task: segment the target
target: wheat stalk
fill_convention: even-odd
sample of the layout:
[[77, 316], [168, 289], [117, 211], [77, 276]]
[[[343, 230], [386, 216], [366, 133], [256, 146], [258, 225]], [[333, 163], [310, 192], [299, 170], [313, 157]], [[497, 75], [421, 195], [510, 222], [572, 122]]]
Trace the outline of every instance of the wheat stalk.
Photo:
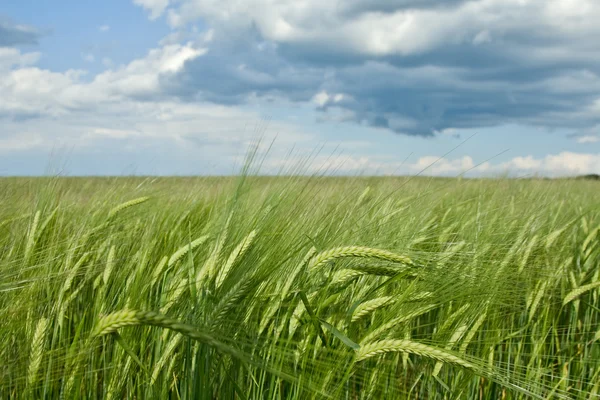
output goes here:
[[364, 317], [368, 315], [374, 311], [385, 306], [389, 305], [392, 301], [394, 297], [392, 296], [386, 296], [382, 297], [369, 300], [364, 302], [357, 306], [351, 318], [351, 322], [355, 322]]
[[174, 288], [169, 290], [169, 295], [165, 304], [160, 310], [161, 313], [165, 313], [169, 311], [172, 306], [177, 302], [186, 289], [188, 285], [188, 278], [181, 278], [173, 283]]
[[188, 244], [180, 248], [175, 252], [172, 255], [169, 259], [167, 265], [169, 268], [173, 266], [183, 257], [189, 252], [195, 249], [207, 241], [210, 235], [204, 235], [192, 241]]
[[[455, 346], [456, 342], [460, 340], [466, 331], [468, 327], [466, 324], [463, 324], [458, 327], [448, 341], [444, 347], [446, 350], [450, 350]], [[440, 360], [436, 364], [432, 373], [432, 376], [436, 377], [440, 373], [443, 364]]]
[[159, 374], [163, 368], [169, 358], [171, 358], [177, 347], [181, 342], [184, 336], [180, 333], [176, 333], [171, 339], [168, 343], [160, 358], [154, 366], [151, 376], [150, 383], [152, 385], [154, 385], [157, 379]]
[[445, 350], [409, 340], [403, 339], [396, 339], [392, 340], [382, 340], [363, 345], [356, 351], [356, 362], [365, 360], [381, 354], [393, 352], [399, 352], [413, 354], [443, 362], [457, 365], [472, 370], [476, 370], [476, 367], [471, 363]]
[[222, 320], [226, 315], [229, 310], [231, 310], [246, 293], [246, 292], [251, 286], [253, 280], [245, 278], [241, 280], [232, 288], [226, 293], [214, 309], [212, 315], [213, 320], [211, 328], [216, 328]]
[[394, 318], [390, 320], [386, 323], [378, 327], [364, 337], [361, 343], [367, 343], [378, 336], [382, 333], [397, 326], [402, 323], [424, 314], [432, 310], [438, 306], [437, 304], [430, 304], [417, 309], [413, 311], [400, 316]]
[[43, 236], [51, 222], [53, 221], [58, 211], [59, 207], [55, 207], [53, 211], [51, 213], [44, 221], [41, 226], [37, 235], [37, 239], [35, 240], [39, 241]]
[[318, 253], [311, 261], [309, 265], [309, 269], [314, 269], [324, 264], [339, 258], [355, 257], [358, 258], [374, 258], [409, 265], [413, 265], [412, 261], [409, 257], [397, 254], [384, 250], [358, 246], [347, 246], [345, 247], [338, 247]]
[[531, 253], [534, 247], [534, 246], [538, 244], [538, 237], [539, 236], [535, 235], [529, 240], [529, 243], [524, 251], [519, 264], [518, 271], [519, 275], [523, 271], [529, 259]]
[[360, 206], [367, 197], [370, 192], [371, 189], [370, 186], [367, 186], [361, 194], [358, 199], [356, 203], [356, 206]]
[[156, 283], [156, 282], [159, 278], [163, 272], [164, 267], [166, 266], [169, 258], [165, 255], [159, 262], [156, 266], [152, 272], [152, 283]]
[[34, 247], [36, 238], [36, 233], [37, 227], [39, 223], [41, 212], [38, 210], [35, 214], [33, 221], [30, 227], [28, 235], [24, 254], [24, 258], [26, 263], [28, 262]]
[[297, 277], [301, 276], [309, 262], [317, 252], [315, 246], [310, 249], [300, 263], [296, 265], [289, 275], [287, 275], [282, 286], [278, 291], [278, 301], [274, 301], [270, 304], [269, 308], [263, 317], [259, 328], [259, 332], [262, 333], [269, 323], [271, 319], [279, 309], [279, 306], [288, 295], [293, 284], [297, 282]]
[[221, 261], [221, 252], [229, 234], [229, 228], [233, 217], [233, 213], [230, 213], [226, 221], [223, 229], [208, 258], [198, 272], [195, 281], [197, 290], [201, 290], [205, 278], [209, 279], [214, 277], [216, 266]]
[[595, 289], [600, 287], [600, 281], [597, 281], [592, 283], [581, 286], [573, 290], [566, 295], [563, 301], [563, 305], [565, 305], [569, 303], [577, 298], [583, 294], [587, 292]]
[[332, 280], [331, 285], [339, 285], [344, 284], [366, 274], [364, 272], [353, 269], [343, 269], [335, 272], [333, 276], [332, 275]]
[[110, 248], [107, 260], [105, 269], [102, 276], [103, 283], [106, 285], [107, 284], [110, 277], [110, 275], [114, 267], [114, 262], [116, 250], [116, 249], [114, 245]]
[[554, 231], [548, 235], [547, 235], [545, 240], [544, 243], [544, 247], [548, 250], [551, 248], [554, 243], [558, 238], [570, 225], [567, 225], [563, 227]]
[[581, 246], [582, 252], [585, 254], [587, 251], [589, 246], [592, 241], [595, 241], [596, 238], [600, 232], [600, 226], [595, 227], [597, 228], [592, 229], [592, 230], [587, 236], [584, 240]]
[[149, 197], [141, 197], [126, 202], [119, 205], [111, 209], [108, 214], [108, 218], [109, 220], [113, 218], [118, 214], [126, 209], [143, 203], [149, 200], [151, 198]]
[[27, 386], [32, 387], [36, 379], [43, 355], [43, 351], [48, 322], [47, 318], [42, 317], [38, 322], [35, 329], [32, 341], [32, 345], [30, 353], [29, 364], [27, 378]]
[[73, 281], [82, 265], [87, 261], [91, 254], [88, 252], [82, 255], [77, 262], [69, 272], [62, 287], [61, 292], [61, 297], [70, 289]]
[[460, 354], [464, 354], [468, 346], [481, 326], [485, 320], [487, 316], [487, 308], [479, 317], [474, 324], [469, 330], [459, 349]]
[[223, 353], [239, 358], [244, 358], [242, 354], [235, 349], [217, 340], [210, 334], [206, 332], [198, 330], [198, 328], [171, 318], [165, 315], [150, 311], [123, 310], [105, 316], [100, 318], [95, 327], [92, 333], [92, 338], [103, 336], [116, 331], [123, 327], [140, 325], [153, 326], [159, 327], [177, 332], [185, 336], [208, 345], [218, 350]]
[[215, 287], [219, 288], [231, 269], [238, 260], [241, 259], [248, 250], [256, 236], [256, 229], [251, 232], [245, 237], [231, 253], [227, 261], [223, 267], [218, 273], [216, 278]]
[[30, 217], [31, 215], [31, 213], [27, 213], [20, 216], [9, 218], [4, 220], [0, 222], [0, 229], [8, 225], [13, 222]]
[[[346, 267], [353, 270], [371, 275], [382, 276], [394, 276], [400, 273], [411, 271], [407, 268], [399, 267], [391, 265], [373, 265], [362, 264], [358, 265], [350, 265]], [[409, 274], [414, 275], [414, 272]]]

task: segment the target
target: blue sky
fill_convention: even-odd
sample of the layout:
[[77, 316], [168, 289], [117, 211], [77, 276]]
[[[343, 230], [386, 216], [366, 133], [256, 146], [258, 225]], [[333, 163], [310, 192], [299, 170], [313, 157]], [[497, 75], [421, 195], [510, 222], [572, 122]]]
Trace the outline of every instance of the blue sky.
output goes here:
[[324, 170], [345, 174], [407, 174], [487, 176], [500, 174], [560, 176], [600, 172], [600, 42], [592, 39], [600, 34], [600, 4], [594, 0], [349, 0], [328, 3], [317, 0], [223, 0], [43, 1], [24, 0], [0, 4], [0, 175], [37, 175], [59, 170], [70, 175], [175, 174], [236, 174], [251, 144], [262, 137], [262, 151], [270, 146], [262, 172], [288, 171], [302, 163], [305, 172]]

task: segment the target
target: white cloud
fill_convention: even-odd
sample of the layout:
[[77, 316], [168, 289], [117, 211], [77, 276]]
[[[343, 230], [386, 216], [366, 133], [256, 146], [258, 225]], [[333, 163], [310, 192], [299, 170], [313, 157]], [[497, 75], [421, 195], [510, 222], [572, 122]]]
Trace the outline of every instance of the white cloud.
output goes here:
[[322, 91], [318, 93], [313, 97], [312, 101], [319, 106], [322, 107], [329, 101], [330, 96], [324, 91]]
[[341, 114], [354, 116], [353, 122], [390, 130], [402, 134], [431, 136], [444, 130], [500, 126], [510, 123], [581, 130], [600, 121], [600, 102], [593, 102], [600, 89], [599, 60], [600, 42], [589, 39], [600, 35], [600, 2], [592, 0], [567, 1], [527, 0], [357, 0], [333, 1], [309, 0], [179, 0], [168, 3], [167, 20], [175, 29], [164, 43], [175, 43], [191, 36], [196, 23], [201, 21], [212, 35], [211, 50], [201, 62], [190, 62], [171, 92], [189, 98], [198, 96], [227, 104], [275, 95], [298, 102], [311, 102], [321, 111], [320, 120], [335, 120]]
[[410, 165], [409, 169], [413, 171], [421, 170], [436, 161], [434, 165], [424, 171], [424, 175], [447, 175], [454, 176], [467, 171], [467, 175], [473, 176], [500, 175], [506, 174], [514, 176], [535, 176], [535, 175], [552, 177], [573, 176], [585, 174], [600, 173], [600, 154], [586, 153], [562, 152], [557, 154], [551, 154], [538, 158], [531, 155], [515, 157], [507, 161], [498, 163], [486, 162], [477, 166], [473, 159], [468, 156], [451, 160], [443, 158], [439, 160], [435, 157], [422, 157], [415, 163]]
[[169, 21], [175, 27], [199, 18], [206, 18], [215, 25], [226, 24], [231, 28], [245, 28], [250, 21], [255, 23], [265, 39], [285, 43], [311, 43], [323, 46], [337, 46], [353, 52], [376, 55], [395, 54], [408, 54], [424, 50], [443, 38], [447, 38], [453, 25], [458, 25], [461, 21], [452, 22], [451, 18], [439, 19], [436, 14], [426, 11], [403, 10], [392, 14], [372, 13], [365, 13], [355, 18], [345, 20], [343, 3], [308, 0], [300, 4], [293, 1], [285, 1], [255, 0], [246, 2], [242, 5], [236, 0], [190, 0], [181, 2], [180, 8], [170, 10]]
[[550, 176], [567, 176], [583, 174], [600, 173], [600, 154], [577, 153], [571, 152], [560, 152], [562, 153], [547, 156], [537, 159], [530, 156], [524, 158], [518, 157], [501, 165], [501, 167], [509, 171], [515, 170]]
[[[593, 0], [548, 1], [544, 0], [486, 0], [462, 2], [454, 6], [430, 8], [408, 7], [405, 2], [383, 6], [371, 6], [372, 0], [336, 2], [316, 0], [305, 0], [301, 2], [293, 0], [248, 0], [241, 3], [237, 0], [181, 0], [168, 12], [171, 25], [178, 26], [200, 19], [205, 19], [214, 26], [227, 25], [229, 29], [243, 29], [253, 22], [266, 39], [282, 43], [310, 43], [316, 46], [341, 49], [358, 54], [377, 56], [396, 54], [416, 54], [449, 44], [467, 43], [482, 44], [509, 33], [514, 35], [520, 32], [542, 39], [561, 36], [565, 41], [560, 48], [574, 51], [573, 46], [582, 49], [582, 42], [589, 44], [588, 38], [600, 34], [600, 25], [596, 23], [600, 15], [600, 3]], [[168, 4], [152, 5], [164, 2], [153, 0], [135, 0], [136, 3], [148, 3], [145, 7], [163, 11]]]
[[[8, 71], [0, 76], [0, 115], [5, 114], [21, 116], [44, 114], [51, 116], [65, 115], [70, 107], [76, 108], [83, 104], [100, 100], [103, 96], [88, 90], [82, 90], [85, 86], [78, 83], [85, 71], [69, 70], [63, 73], [57, 73], [33, 67], [26, 67]], [[88, 98], [84, 99], [84, 92]]]
[[[170, 44], [151, 51], [145, 57], [115, 69], [108, 70], [86, 81], [81, 80], [86, 71], [73, 70], [57, 73], [31, 66], [40, 56], [4, 49], [0, 51], [0, 65], [5, 71], [0, 77], [0, 114], [35, 116], [34, 118], [4, 120], [0, 140], [0, 149], [3, 153], [36, 149], [49, 149], [62, 145], [72, 148], [96, 149], [101, 144], [109, 145], [112, 150], [139, 152], [151, 145], [158, 154], [169, 145], [188, 153], [192, 149], [209, 149], [207, 157], [213, 157], [215, 163], [227, 165], [240, 158], [255, 134], [246, 127], [259, 119], [258, 114], [233, 107], [202, 102], [190, 103], [162, 96], [160, 77], [181, 71], [186, 61], [202, 56], [205, 51], [189, 43], [184, 45]], [[306, 157], [289, 157], [277, 150], [269, 162], [265, 164], [266, 172], [277, 172], [284, 168], [302, 165], [300, 172], [331, 172], [343, 174], [361, 173], [368, 174], [413, 174], [453, 176], [465, 173], [470, 176], [504, 174], [557, 176], [600, 173], [600, 154], [566, 152], [540, 157], [530, 155], [518, 156], [504, 162], [488, 163], [478, 166], [472, 157], [444, 158], [425, 156], [411, 162], [403, 163], [384, 155], [370, 155], [364, 153], [366, 145], [362, 143], [351, 148], [352, 155], [320, 155], [307, 161]], [[268, 132], [277, 132], [279, 149], [299, 143], [303, 149], [315, 150], [315, 136], [283, 123], [273, 122]], [[320, 105], [335, 104], [346, 100], [346, 95], [336, 92], [321, 91], [314, 95], [314, 101]], [[390, 116], [390, 124], [407, 127], [412, 121]], [[598, 137], [591, 134], [579, 137], [579, 142], [592, 143]], [[452, 135], [456, 132], [449, 128], [444, 134]], [[150, 101], [142, 96], [158, 96]]]
[[159, 18], [164, 12], [169, 5], [170, 0], [133, 0], [134, 4], [138, 5], [142, 7], [150, 12], [149, 18], [152, 20]]
[[[285, 150], [299, 144], [305, 148], [313, 146], [315, 137], [300, 130], [295, 126], [279, 122], [270, 122], [264, 132], [264, 123], [260, 123], [260, 115], [252, 111], [206, 103], [182, 103], [176, 100], [140, 101], [133, 99], [122, 98], [111, 102], [106, 102], [96, 108], [84, 108], [63, 113], [59, 118], [44, 115], [40, 117], [21, 120], [4, 120], [0, 134], [0, 152], [12, 152], [36, 149], [39, 154], [47, 155], [54, 149], [65, 149], [75, 156], [95, 151], [101, 157], [119, 156], [126, 160], [127, 153], [141, 156], [141, 162], [160, 156], [164, 161], [146, 168], [145, 173], [169, 174], [196, 171], [200, 173], [211, 173], [209, 169], [196, 169], [212, 164], [218, 168], [215, 173], [235, 172], [234, 163], [244, 156], [252, 141], [262, 134], [265, 144], [276, 137], [278, 145]], [[92, 172], [103, 174], [111, 170], [112, 166], [97, 166]], [[173, 165], [187, 158], [189, 165], [178, 171]], [[86, 160], [79, 168], [86, 168], [87, 164]]]
[[[598, 43], [585, 39], [600, 33], [600, 27], [588, 22], [600, 14], [600, 4], [585, 0], [579, 2], [585, 13], [540, 0], [507, 0], [453, 1], [449, 7], [410, 7], [373, 10], [375, 2], [352, 0], [353, 5], [368, 11], [351, 13], [349, 4], [306, 0], [302, 2], [282, 0], [177, 0], [133, 0], [149, 11], [152, 20], [168, 12], [170, 24], [182, 26], [144, 57], [118, 67], [108, 58], [101, 59], [106, 71], [91, 77], [81, 70], [54, 72], [36, 66], [40, 53], [25, 53], [13, 48], [0, 48], [0, 116], [3, 120], [0, 138], [5, 149], [23, 149], [50, 145], [56, 141], [90, 149], [97, 143], [142, 144], [157, 140], [189, 149], [199, 146], [220, 148], [213, 155], [226, 158], [247, 142], [246, 125], [257, 120], [259, 114], [236, 107], [188, 101], [213, 90], [214, 96], [203, 96], [229, 105], [240, 99], [293, 98], [299, 102], [310, 101], [329, 112], [320, 114], [323, 119], [362, 122], [398, 132], [418, 134], [424, 131], [456, 135], [457, 121], [484, 127], [507, 120], [517, 110], [515, 120], [544, 124], [569, 119], [573, 121], [600, 118], [600, 99], [593, 101], [600, 87], [600, 79], [596, 72]], [[514, 81], [501, 74], [514, 74], [503, 66], [470, 70], [469, 66], [431, 63], [395, 63], [379, 56], [413, 56], [459, 44], [483, 51], [529, 31], [528, 41], [540, 44], [533, 49], [525, 44], [508, 45], [508, 59], [518, 58], [543, 72], [557, 60], [573, 60], [594, 63], [529, 80], [519, 76]], [[408, 164], [365, 154], [318, 159], [324, 166], [342, 171], [368, 171], [415, 174], [456, 175], [471, 169], [477, 164], [471, 156], [441, 159], [428, 155]], [[523, 155], [502, 163], [485, 163], [468, 173], [493, 174], [508, 170], [514, 173], [556, 175], [598, 172], [598, 155], [566, 152], [542, 157]], [[301, 58], [316, 48], [352, 53], [350, 58], [297, 62], [282, 55], [284, 50]], [[273, 123], [270, 130], [281, 133], [284, 144], [302, 142], [309, 148], [311, 136], [287, 124]], [[213, 28], [202, 35], [191, 34], [182, 25], [202, 18]], [[181, 98], [165, 84], [178, 79], [184, 89]], [[513, 99], [505, 115], [492, 98]], [[580, 133], [579, 143], [598, 143], [595, 133]], [[582, 93], [587, 103], [573, 101], [562, 94]], [[534, 96], [543, 91], [559, 94], [558, 100]], [[246, 38], [251, 26], [256, 26], [262, 35]], [[535, 103], [544, 113], [528, 113]], [[231, 33], [232, 41], [224, 41], [224, 33]], [[91, 62], [96, 60], [92, 54], [83, 54]], [[456, 118], [446, 124], [441, 117]], [[514, 75], [519, 75], [520, 64], [516, 64]], [[421, 121], [432, 122], [424, 130]], [[483, 72], [474, 80], [472, 72]], [[231, 75], [240, 82], [224, 79]], [[211, 62], [203, 62], [216, 53]], [[360, 107], [346, 106], [362, 102]]]
[[115, 70], [108, 70], [96, 76], [94, 80], [90, 85], [95, 91], [106, 91], [112, 94], [119, 94], [129, 96], [140, 96], [156, 94], [160, 94], [160, 79], [162, 75], [178, 72], [186, 62], [202, 55], [206, 52], [206, 49], [198, 49], [193, 47], [191, 43], [183, 45], [174, 44], [151, 50], [145, 58], [132, 61], [132, 62], [125, 66]]
[[98, 27], [99, 31], [104, 32], [106, 32], [110, 30], [110, 26], [105, 24], [106, 25], [102, 25]]
[[33, 65], [38, 62], [42, 55], [38, 52], [23, 53], [18, 49], [10, 47], [0, 47], [0, 72], [5, 71], [13, 67], [23, 67]]
[[578, 137], [577, 136], [576, 142], [582, 144], [596, 143], [600, 142], [600, 136], [596, 135], [586, 135]]
[[521, 157], [521, 156], [513, 158], [512, 160], [504, 164], [507, 169], [515, 169], [521, 171], [533, 171], [540, 170], [543, 164], [543, 160], [536, 159], [530, 155], [529, 156]]
[[[177, 73], [188, 60], [201, 56], [205, 50], [188, 45], [167, 45], [151, 51], [143, 58], [83, 80], [86, 71], [69, 70], [62, 73], [54, 72], [31, 65], [39, 57], [10, 50], [1, 50], [0, 56], [2, 72], [0, 76], [0, 119], [2, 126], [0, 133], [0, 152], [5, 153], [32, 150], [46, 154], [55, 148], [75, 149], [74, 154], [104, 151], [107, 155], [127, 153], [152, 154], [168, 158], [162, 168], [172, 172], [170, 165], [180, 159], [182, 153], [201, 166], [209, 161], [224, 168], [230, 168], [235, 156], [245, 152], [251, 140], [256, 138], [257, 132], [251, 128], [261, 119], [258, 112], [204, 102], [187, 103], [165, 95], [160, 84], [162, 77]], [[288, 124], [271, 121], [265, 136], [267, 141], [276, 134], [280, 143], [291, 147], [294, 143], [311, 143], [313, 137]], [[198, 154], [202, 154], [203, 160], [197, 161]], [[105, 173], [104, 169], [95, 172]]]
[[[92, 109], [121, 102], [131, 96], [161, 96], [160, 83], [161, 77], [176, 72], [181, 69], [186, 61], [201, 56], [206, 50], [196, 49], [189, 43], [185, 45], [170, 45], [149, 51], [145, 58], [135, 60], [128, 64], [116, 69], [110, 69], [97, 75], [89, 82], [83, 82], [81, 78], [85, 75], [87, 71], [69, 70], [63, 73], [57, 73], [31, 66], [11, 69], [0, 75], [0, 114], [21, 115], [38, 115], [61, 116], [78, 109]], [[17, 52], [9, 53], [10, 57], [3, 57], [9, 61], [4, 61], [0, 51], [0, 71], [3, 64], [10, 66], [30, 63], [38, 58], [27, 54], [23, 55]]]
[[266, 173], [276, 173], [281, 170], [298, 170], [305, 173], [322, 172], [340, 174], [445, 176], [452, 177], [464, 174], [470, 177], [491, 176], [512, 176], [516, 177], [531, 176], [543, 176], [552, 177], [573, 176], [585, 174], [600, 173], [600, 153], [594, 154], [564, 152], [539, 158], [531, 156], [518, 156], [504, 162], [493, 163], [488, 161], [477, 165], [471, 156], [465, 156], [453, 159], [435, 156], [426, 156], [418, 158], [415, 162], [401, 162], [384, 155], [339, 154], [339, 153], [315, 155], [308, 154], [301, 156], [297, 154], [287, 158], [273, 158], [265, 163]]
[[329, 105], [334, 105], [341, 102], [345, 100], [349, 100], [351, 97], [342, 93], [330, 94], [325, 91], [321, 91], [313, 96], [312, 101], [315, 104], [320, 107], [323, 107]]

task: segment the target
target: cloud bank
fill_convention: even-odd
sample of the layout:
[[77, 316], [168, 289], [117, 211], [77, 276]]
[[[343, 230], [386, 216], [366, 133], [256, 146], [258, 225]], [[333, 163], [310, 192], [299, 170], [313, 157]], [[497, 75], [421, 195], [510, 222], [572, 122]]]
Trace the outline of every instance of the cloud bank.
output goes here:
[[[133, 0], [156, 23], [168, 23], [173, 31], [143, 56], [120, 66], [107, 56], [101, 60], [105, 70], [93, 75], [83, 69], [53, 71], [39, 67], [40, 52], [23, 50], [39, 41], [39, 30], [0, 18], [0, 154], [46, 148], [63, 143], [75, 148], [100, 149], [118, 148], [124, 151], [146, 146], [156, 149], [207, 149], [206, 156], [218, 162], [237, 160], [240, 144], [248, 145], [247, 127], [262, 117], [251, 107], [282, 103], [315, 110], [318, 121], [349, 123], [419, 137], [456, 137], [464, 129], [511, 125], [566, 130], [574, 143], [590, 146], [600, 141], [600, 42], [589, 39], [600, 35], [600, 3], [590, 0], [446, 0], [350, 0], [342, 2], [275, 0]], [[386, 155], [360, 154], [347, 156], [344, 165], [336, 158], [326, 158], [333, 168], [349, 172], [363, 169], [380, 173], [417, 173], [422, 170], [435, 175], [455, 175], [470, 169], [486, 175], [511, 170], [520, 173], [556, 176], [599, 172], [598, 155], [589, 150], [585, 153], [555, 151], [544, 157], [523, 154], [504, 162], [478, 164], [472, 157], [440, 159], [431, 154], [404, 165]], [[314, 148], [317, 136], [285, 122], [274, 122], [268, 129], [279, 134], [280, 143]], [[281, 155], [272, 168], [289, 163]], [[98, 28], [106, 35], [113, 33], [107, 26]], [[80, 57], [92, 61], [91, 54], [81, 53]]]
[[302, 165], [304, 173], [329, 173], [345, 175], [377, 175], [392, 176], [396, 175], [421, 176], [437, 176], [454, 177], [458, 176], [475, 177], [496, 177], [503, 176], [524, 178], [531, 177], [572, 177], [581, 175], [598, 173], [600, 169], [600, 153], [584, 153], [563, 152], [538, 158], [531, 156], [518, 156], [503, 162], [486, 161], [477, 163], [470, 155], [456, 158], [449, 157], [429, 156], [419, 157], [415, 160], [409, 160], [401, 162], [386, 156], [356, 156], [340, 154], [324, 154], [316, 156], [292, 157], [285, 159], [274, 157], [265, 164], [265, 173], [276, 173], [280, 171], [297, 171], [297, 166]]
[[249, 98], [281, 97], [293, 101], [306, 102], [323, 93], [316, 108], [324, 114], [321, 118], [342, 118], [361, 124], [388, 129], [401, 134], [430, 136], [447, 129], [499, 126], [510, 123], [579, 131], [600, 125], [600, 42], [589, 39], [600, 35], [600, 3], [593, 0], [477, 0], [473, 1], [357, 0], [338, 2], [279, 0], [179, 0], [134, 0], [151, 12], [150, 17], [157, 18], [163, 14], [174, 29], [182, 29], [201, 20], [211, 28], [212, 42], [206, 56], [188, 63], [170, 83], [170, 94], [185, 98], [200, 98], [227, 104], [243, 103]]
[[[146, 55], [127, 64], [108, 68], [102, 72], [90, 77], [87, 71], [72, 69], [61, 73], [38, 67], [39, 52], [25, 52], [13, 47], [0, 47], [0, 119], [2, 126], [0, 133], [0, 174], [39, 174], [44, 172], [44, 165], [29, 166], [25, 160], [38, 159], [56, 151], [71, 154], [74, 159], [82, 159], [74, 173], [95, 174], [119, 174], [124, 171], [119, 168], [126, 163], [138, 163], [147, 173], [158, 174], [213, 173], [235, 173], [234, 164], [240, 161], [257, 134], [251, 128], [261, 121], [261, 115], [250, 110], [204, 101], [189, 102], [169, 94], [165, 88], [170, 77], [178, 73], [188, 61], [204, 56], [205, 49], [186, 43], [182, 44], [166, 44], [148, 51]], [[281, 133], [280, 142], [285, 146], [312, 140], [312, 136], [291, 125], [274, 121], [268, 127], [275, 133]], [[273, 133], [266, 132], [265, 138], [273, 137]], [[157, 158], [162, 167], [156, 168]]]

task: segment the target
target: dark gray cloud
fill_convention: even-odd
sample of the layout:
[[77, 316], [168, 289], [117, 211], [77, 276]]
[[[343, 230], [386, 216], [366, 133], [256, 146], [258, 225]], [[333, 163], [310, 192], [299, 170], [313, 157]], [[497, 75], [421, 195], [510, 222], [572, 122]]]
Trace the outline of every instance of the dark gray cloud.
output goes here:
[[[316, 26], [309, 12], [294, 15], [295, 9], [273, 10], [269, 21], [257, 17], [247, 22], [244, 16], [232, 14], [233, 24], [219, 20], [226, 28], [215, 27], [215, 36], [208, 53], [189, 62], [179, 74], [167, 78], [164, 83], [170, 94], [187, 99], [203, 99], [226, 104], [241, 103], [252, 97], [279, 97], [298, 102], [312, 101], [319, 92], [315, 108], [321, 112], [320, 119], [337, 118], [342, 113], [345, 119], [406, 134], [427, 136], [449, 128], [475, 128], [517, 123], [545, 127], [571, 128], [579, 131], [600, 124], [600, 44], [591, 39], [600, 29], [592, 20], [600, 14], [600, 7], [591, 2], [586, 15], [537, 0], [519, 6], [500, 1], [469, 1], [403, 0], [381, 1], [351, 0], [331, 9], [314, 9], [319, 21], [329, 21], [330, 26]], [[407, 11], [406, 15], [398, 17], [399, 32], [388, 18], [396, 18], [395, 11]], [[283, 19], [291, 26], [290, 31], [274, 29]], [[394, 35], [405, 38], [396, 41]]]
[[390, 13], [410, 9], [416, 9], [420, 10], [424, 9], [441, 8], [451, 8], [459, 4], [466, 2], [470, 0], [372, 0], [368, 1], [360, 0], [348, 0], [338, 3], [339, 10], [341, 14], [350, 17], [355, 16], [367, 12], [373, 12]]
[[324, 73], [321, 67], [299, 66], [280, 56], [275, 46], [262, 40], [255, 30], [248, 30], [247, 34], [233, 37], [229, 35], [212, 43], [207, 54], [187, 63], [183, 71], [176, 76], [164, 77], [163, 85], [174, 95], [191, 99], [199, 97], [205, 100], [226, 104], [236, 104], [244, 102], [250, 94], [256, 94], [260, 96], [271, 95], [280, 95], [295, 101], [305, 101], [314, 95], [314, 90], [322, 84]]
[[9, 19], [5, 17], [0, 16], [0, 47], [10, 47], [20, 45], [28, 45], [37, 44], [40, 35], [39, 31], [32, 27], [17, 24]]

